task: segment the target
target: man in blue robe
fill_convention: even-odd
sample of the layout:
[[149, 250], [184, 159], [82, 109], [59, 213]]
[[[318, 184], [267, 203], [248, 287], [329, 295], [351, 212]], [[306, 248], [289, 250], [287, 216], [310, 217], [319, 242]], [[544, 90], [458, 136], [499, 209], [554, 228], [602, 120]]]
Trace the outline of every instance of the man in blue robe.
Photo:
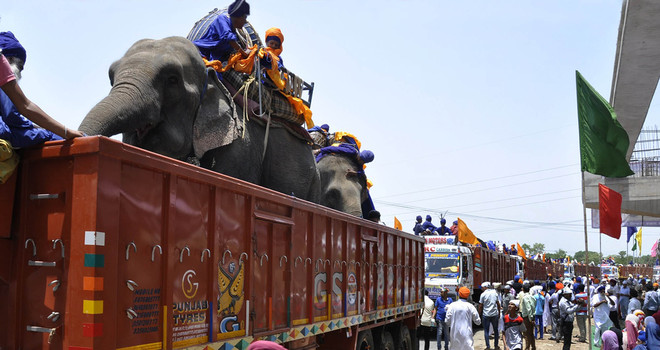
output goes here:
[[228, 6], [227, 15], [222, 14], [216, 17], [205, 33], [198, 39], [193, 41], [203, 56], [210, 61], [214, 60], [227, 61], [230, 56], [234, 51], [239, 52], [246, 58], [249, 53], [239, 46], [236, 30], [242, 28], [247, 22], [247, 17], [250, 13], [250, 6], [245, 0], [237, 0]]
[[446, 226], [446, 219], [442, 217], [440, 223], [442, 224], [434, 231], [439, 235], [452, 235], [452, 234], [451, 230], [447, 227]]
[[[57, 140], [61, 140], [61, 137], [48, 130], [37, 127], [29, 120], [19, 113], [17, 109], [8, 96], [0, 89], [0, 138], [9, 141], [13, 148], [22, 148], [40, 144], [46, 141]], [[5, 57], [9, 62], [17, 79], [20, 79], [21, 75], [26, 59], [26, 51], [16, 38], [13, 33], [9, 32], [0, 32], [0, 49]]]
[[432, 224], [432, 218], [430, 215], [426, 215], [426, 220], [422, 225], [423, 230], [426, 231], [428, 230], [430, 232], [427, 234], [433, 234], [433, 232], [438, 228]]

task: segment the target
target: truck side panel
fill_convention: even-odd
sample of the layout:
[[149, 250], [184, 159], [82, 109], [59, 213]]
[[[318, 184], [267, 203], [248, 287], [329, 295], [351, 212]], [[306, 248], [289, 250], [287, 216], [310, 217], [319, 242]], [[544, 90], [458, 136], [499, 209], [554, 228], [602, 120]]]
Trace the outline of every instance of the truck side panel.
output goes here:
[[0, 296], [9, 301], [1, 310], [0, 347], [35, 349], [85, 349], [215, 348], [242, 348], [255, 338], [287, 342], [352, 327], [353, 332], [398, 320], [414, 327], [422, 300], [423, 266], [423, 240], [412, 235], [299, 200], [100, 137], [88, 137], [69, 142], [57, 142], [24, 152], [17, 189], [18, 203], [10, 239], [2, 238], [2, 250], [11, 254], [10, 283], [0, 282]]

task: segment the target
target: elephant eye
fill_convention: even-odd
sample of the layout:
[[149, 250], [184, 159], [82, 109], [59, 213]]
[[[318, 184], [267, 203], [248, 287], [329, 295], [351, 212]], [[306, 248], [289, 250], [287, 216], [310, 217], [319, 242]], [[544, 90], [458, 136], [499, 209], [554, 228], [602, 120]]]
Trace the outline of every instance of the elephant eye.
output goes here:
[[179, 80], [178, 77], [174, 76], [170, 76], [167, 81], [169, 85], [174, 85], [178, 84]]

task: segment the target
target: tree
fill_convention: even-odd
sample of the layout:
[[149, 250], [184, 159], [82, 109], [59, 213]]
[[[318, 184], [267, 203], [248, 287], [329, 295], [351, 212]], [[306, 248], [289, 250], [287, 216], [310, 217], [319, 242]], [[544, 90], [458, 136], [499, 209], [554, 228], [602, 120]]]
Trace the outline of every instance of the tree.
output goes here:
[[630, 260], [625, 251], [620, 251], [617, 256], [614, 257], [615, 261], [617, 265], [627, 265]]
[[529, 244], [525, 243], [521, 245], [527, 256], [529, 256], [539, 254], [543, 254], [545, 250], [545, 245], [542, 243], [534, 243], [534, 244], [530, 246]]
[[546, 256], [546, 258], [555, 259], [559, 259], [564, 258], [568, 255], [566, 251], [562, 249], [559, 249], [557, 252], [553, 253], [548, 253]]
[[543, 254], [545, 250], [545, 245], [542, 243], [534, 243], [532, 247], [530, 248], [531, 254]]
[[[601, 257], [599, 253], [590, 251], [589, 254], [589, 262], [593, 262], [596, 265], [600, 265], [602, 257]], [[585, 257], [585, 251], [579, 251], [575, 253], [574, 258], [575, 262], [579, 262], [584, 263]]]

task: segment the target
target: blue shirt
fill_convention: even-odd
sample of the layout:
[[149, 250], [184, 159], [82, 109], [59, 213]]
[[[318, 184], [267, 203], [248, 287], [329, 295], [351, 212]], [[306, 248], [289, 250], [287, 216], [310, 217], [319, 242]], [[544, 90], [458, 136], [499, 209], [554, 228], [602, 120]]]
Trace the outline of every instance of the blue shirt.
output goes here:
[[415, 235], [419, 235], [424, 229], [422, 228], [422, 224], [418, 223], [416, 223], [413, 229]]
[[229, 57], [233, 50], [230, 44], [231, 41], [237, 41], [237, 37], [233, 29], [230, 18], [225, 14], [220, 14], [215, 19], [201, 38], [194, 41], [193, 42], [198, 48], [201, 54], [209, 60], [217, 60], [226, 61]]
[[422, 229], [424, 230], [428, 229], [433, 232], [434, 231], [438, 228], [432, 224], [431, 221], [424, 221], [424, 223], [422, 225]]
[[658, 309], [658, 296], [656, 290], [655, 292], [654, 290], [646, 292], [643, 308], [646, 310], [652, 310], [657, 311]]
[[544, 310], [545, 298], [539, 293], [538, 293], [533, 297], [536, 299], [535, 314], [536, 315], [543, 315]]
[[446, 306], [447, 306], [453, 302], [452, 298], [448, 297], [446, 301], [441, 298], [443, 297], [438, 297], [435, 302], [436, 314], [435, 318], [440, 321], [444, 321], [446, 316]]
[[41, 128], [35, 127], [32, 122], [20, 114], [14, 105], [4, 91], [0, 90], [0, 138], [9, 141], [13, 148], [20, 148], [32, 146], [40, 144], [46, 141], [57, 140], [61, 140], [62, 138], [48, 130]]
[[451, 235], [452, 233], [448, 227], [444, 226], [440, 226], [434, 231], [436, 232], [440, 235]]

